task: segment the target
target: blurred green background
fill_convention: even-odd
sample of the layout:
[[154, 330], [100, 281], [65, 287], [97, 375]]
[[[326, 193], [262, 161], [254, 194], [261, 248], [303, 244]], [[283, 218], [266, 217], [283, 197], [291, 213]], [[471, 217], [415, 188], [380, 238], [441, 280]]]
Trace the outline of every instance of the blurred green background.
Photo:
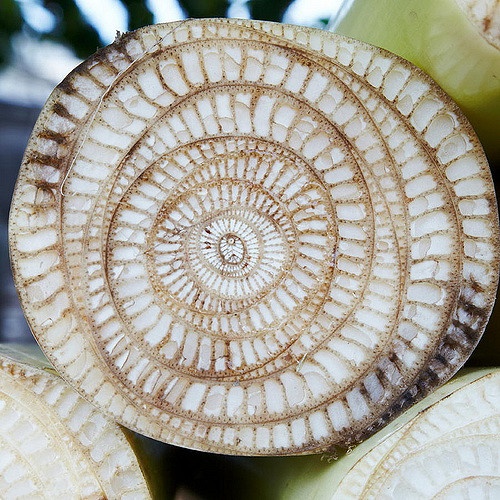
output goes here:
[[[40, 40], [51, 40], [69, 46], [79, 58], [85, 58], [95, 51], [97, 47], [110, 41], [99, 29], [99, 17], [108, 17], [118, 13], [114, 22], [119, 22], [122, 30], [132, 30], [151, 23], [168, 21], [174, 18], [231, 17], [243, 17], [272, 21], [283, 21], [287, 11], [292, 4], [298, 4], [292, 0], [119, 0], [99, 2], [80, 0], [2, 0], [0, 4], [0, 63], [6, 63], [13, 57], [15, 40], [20, 34]], [[334, 11], [335, 1], [323, 2], [315, 1], [311, 12], [315, 12], [314, 4], [319, 17], [313, 24], [319, 25], [325, 24], [329, 19], [328, 10]], [[306, 18], [305, 24], [312, 24]], [[113, 21], [109, 20], [108, 24], [112, 25]]]

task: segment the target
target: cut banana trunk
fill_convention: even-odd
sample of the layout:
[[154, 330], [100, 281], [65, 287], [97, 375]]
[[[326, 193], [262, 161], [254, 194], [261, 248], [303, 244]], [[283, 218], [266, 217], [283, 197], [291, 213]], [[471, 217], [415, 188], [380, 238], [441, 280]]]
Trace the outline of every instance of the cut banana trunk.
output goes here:
[[414, 63], [428, 73], [460, 106], [474, 127], [492, 164], [492, 169], [496, 170], [500, 164], [500, 142], [498, 136], [498, 125], [500, 121], [500, 15], [500, 2], [496, 0], [405, 0], [344, 0], [344, 6], [331, 23], [331, 29], [337, 33], [355, 38], [387, 49]]
[[400, 499], [447, 499], [456, 498], [489, 499], [499, 498], [500, 489], [500, 369], [466, 372], [391, 424], [379, 434], [368, 440], [350, 453], [329, 465], [311, 463], [304, 461], [293, 469], [294, 473], [287, 476], [287, 480], [269, 487], [274, 488], [272, 497], [290, 500], [308, 498], [313, 500]]
[[28, 321], [50, 361], [84, 396], [126, 426], [163, 441], [191, 448], [222, 453], [255, 455], [311, 453], [360, 441], [451, 377], [465, 361], [480, 338], [492, 307], [498, 276], [498, 224], [496, 203], [488, 165], [475, 135], [455, 104], [423, 73], [401, 59], [374, 47], [318, 30], [261, 22], [230, 20], [193, 20], [145, 28], [126, 34], [79, 66], [53, 92], [40, 116], [26, 152], [14, 196], [10, 222], [10, 245], [15, 278]]
[[39, 363], [3, 345], [0, 349], [0, 495], [1, 499], [33, 498], [62, 499], [85, 498], [91, 499], [110, 498], [151, 499], [150, 491], [135, 454], [123, 430], [81, 397], [49, 368], [47, 364]]

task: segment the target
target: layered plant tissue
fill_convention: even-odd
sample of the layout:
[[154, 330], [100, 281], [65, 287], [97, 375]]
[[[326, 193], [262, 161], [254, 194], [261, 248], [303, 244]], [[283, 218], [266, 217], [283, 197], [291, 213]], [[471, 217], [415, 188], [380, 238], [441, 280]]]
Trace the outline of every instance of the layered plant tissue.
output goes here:
[[19, 176], [11, 211], [10, 242], [15, 278], [28, 321], [40, 345], [54, 366], [81, 394], [125, 426], [162, 441], [194, 449], [233, 454], [254, 455], [315, 453], [360, 442], [457, 372], [479, 340], [493, 305], [498, 275], [498, 217], [490, 171], [477, 138], [458, 108], [424, 73], [394, 55], [360, 42], [318, 30], [263, 22], [235, 20], [190, 20], [144, 28], [124, 35], [77, 67], [54, 91], [41, 114], [31, 138]]
[[37, 498], [96, 498], [151, 499], [150, 491], [137, 458], [122, 428], [108, 419], [102, 412], [86, 401], [54, 373], [47, 363], [33, 362], [30, 356], [2, 346], [0, 353], [0, 490], [2, 499]]

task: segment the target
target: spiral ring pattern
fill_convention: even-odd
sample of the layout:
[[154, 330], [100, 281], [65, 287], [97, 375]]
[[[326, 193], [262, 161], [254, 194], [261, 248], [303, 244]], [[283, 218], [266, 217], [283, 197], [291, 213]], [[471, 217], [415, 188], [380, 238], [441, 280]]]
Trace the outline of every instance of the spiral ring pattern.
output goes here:
[[161, 440], [193, 448], [244, 454], [300, 453], [358, 441], [455, 372], [477, 343], [491, 310], [498, 273], [498, 227], [494, 194], [488, 168], [477, 140], [455, 106], [425, 76], [401, 60], [378, 49], [316, 30], [250, 21], [214, 20], [182, 22], [145, 28], [125, 35], [84, 63], [55, 90], [39, 120], [24, 161], [11, 212], [11, 246], [17, 283], [32, 329], [53, 363], [80, 391], [126, 425]]

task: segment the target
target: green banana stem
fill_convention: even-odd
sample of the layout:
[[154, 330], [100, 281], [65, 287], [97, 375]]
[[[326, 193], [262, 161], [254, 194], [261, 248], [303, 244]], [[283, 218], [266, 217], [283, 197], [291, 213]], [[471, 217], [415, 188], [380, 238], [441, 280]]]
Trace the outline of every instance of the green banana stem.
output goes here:
[[406, 412], [378, 433], [340, 457], [317, 456], [284, 458], [279, 461], [257, 462], [259, 466], [266, 467], [269, 479], [267, 494], [259, 497], [286, 500], [339, 500], [365, 498], [384, 498], [388, 499], [409, 498], [429, 499], [458, 497], [463, 498], [473, 497], [472, 492], [480, 492], [481, 498], [492, 498], [500, 482], [498, 452], [494, 451], [499, 442], [500, 418], [500, 369], [484, 369], [462, 370], [455, 378]]
[[391, 51], [414, 63], [430, 75], [459, 105], [469, 119], [480, 139], [492, 166], [500, 160], [500, 142], [498, 136], [498, 126], [500, 118], [500, 3], [495, 0], [418, 0], [350, 0], [344, 2], [343, 7], [332, 21], [329, 29], [337, 33], [364, 41]]

